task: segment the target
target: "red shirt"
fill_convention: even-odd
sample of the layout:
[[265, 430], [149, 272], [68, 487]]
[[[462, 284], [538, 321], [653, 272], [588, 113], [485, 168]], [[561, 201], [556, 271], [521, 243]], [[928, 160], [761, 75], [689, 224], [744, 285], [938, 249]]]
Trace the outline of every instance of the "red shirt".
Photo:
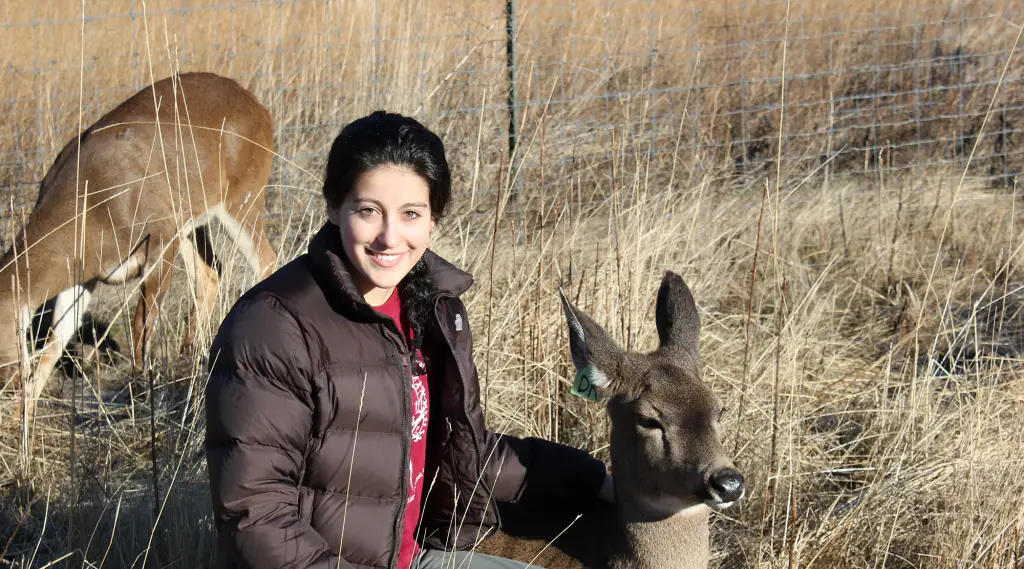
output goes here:
[[[420, 550], [415, 538], [421, 510], [426, 453], [427, 426], [429, 417], [429, 402], [428, 383], [425, 367], [420, 375], [414, 368], [409, 387], [411, 391], [411, 407], [410, 428], [411, 444], [409, 457], [410, 475], [404, 523], [404, 529], [401, 541], [398, 568], [407, 569]], [[397, 288], [388, 300], [376, 310], [392, 319], [401, 333], [411, 341], [413, 337], [413, 331], [405, 329], [401, 316], [401, 303]], [[417, 352], [417, 360], [422, 361], [422, 353]]]

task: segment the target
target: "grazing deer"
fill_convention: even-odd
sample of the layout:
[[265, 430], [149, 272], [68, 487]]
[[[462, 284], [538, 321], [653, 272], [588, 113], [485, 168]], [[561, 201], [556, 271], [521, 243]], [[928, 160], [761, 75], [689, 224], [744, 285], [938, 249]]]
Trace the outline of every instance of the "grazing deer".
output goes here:
[[[6, 379], [23, 388], [25, 419], [32, 419], [37, 401], [64, 348], [78, 328], [97, 283], [120, 284], [140, 277], [141, 288], [132, 329], [133, 371], [138, 372], [144, 364], [160, 304], [170, 284], [174, 259], [179, 256], [195, 295], [193, 312], [182, 350], [191, 350], [197, 330], [206, 330], [219, 279], [204, 226], [215, 218], [220, 221], [259, 278], [265, 277], [276, 262], [276, 255], [263, 234], [264, 188], [269, 179], [273, 150], [273, 131], [270, 113], [252, 94], [233, 80], [208, 73], [189, 73], [166, 78], [144, 88], [99, 119], [62, 149], [41, 183], [36, 205], [11, 247], [0, 261], [0, 360]], [[26, 336], [32, 311], [55, 296], [51, 334], [37, 358], [30, 357]]]
[[656, 323], [661, 345], [652, 354], [628, 353], [619, 348], [601, 327], [562, 296], [562, 305], [567, 319], [573, 364], [608, 398], [607, 409], [611, 424], [610, 446], [616, 503], [595, 505], [575, 521], [577, 512], [568, 512], [555, 506], [542, 512], [528, 511], [517, 505], [499, 504], [499, 510], [505, 523], [503, 531], [484, 539], [476, 551], [516, 559], [550, 569], [585, 567], [596, 569], [706, 569], [709, 559], [709, 519], [711, 510], [728, 507], [744, 495], [744, 481], [722, 443], [722, 404], [701, 377], [698, 345], [700, 320], [691, 292], [680, 276], [667, 271], [657, 296]]

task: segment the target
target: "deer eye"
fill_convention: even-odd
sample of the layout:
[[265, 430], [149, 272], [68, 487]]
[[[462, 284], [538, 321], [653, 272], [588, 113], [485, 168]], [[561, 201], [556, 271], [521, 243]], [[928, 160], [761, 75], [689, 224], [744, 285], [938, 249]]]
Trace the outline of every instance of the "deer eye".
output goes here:
[[640, 428], [650, 430], [663, 430], [662, 424], [656, 419], [649, 417], [641, 415], [637, 415], [637, 424]]

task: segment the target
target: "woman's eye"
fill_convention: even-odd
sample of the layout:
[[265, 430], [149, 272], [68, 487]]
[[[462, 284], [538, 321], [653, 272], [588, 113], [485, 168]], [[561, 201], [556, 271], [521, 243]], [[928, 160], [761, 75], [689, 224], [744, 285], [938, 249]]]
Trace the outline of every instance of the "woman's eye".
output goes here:
[[416, 219], [420, 217], [420, 213], [415, 211], [410, 211], [405, 212], [406, 217], [410, 219]]
[[637, 419], [637, 423], [640, 428], [651, 430], [658, 429], [664, 429], [660, 422], [656, 419], [639, 415], [638, 415]]
[[358, 213], [365, 216], [374, 215], [377, 211], [373, 208], [369, 207], [359, 208]]

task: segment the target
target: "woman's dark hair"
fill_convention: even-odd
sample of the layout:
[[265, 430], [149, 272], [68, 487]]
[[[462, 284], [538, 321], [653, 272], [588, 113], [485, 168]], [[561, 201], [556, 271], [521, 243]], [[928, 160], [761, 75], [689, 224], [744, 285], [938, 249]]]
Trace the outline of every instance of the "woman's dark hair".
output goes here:
[[[327, 164], [323, 192], [329, 208], [338, 208], [362, 175], [378, 167], [391, 165], [408, 168], [426, 181], [429, 191], [429, 200], [432, 218], [436, 221], [442, 218], [449, 204], [451, 189], [451, 177], [443, 143], [439, 137], [416, 120], [399, 114], [376, 111], [345, 126], [332, 144]], [[399, 285], [403, 315], [414, 336], [411, 354], [413, 369], [417, 367], [416, 352], [422, 345], [425, 330], [432, 314], [434, 298], [437, 291], [422, 257]]]
[[426, 328], [433, 315], [433, 301], [437, 291], [425, 262], [421, 257], [399, 285], [399, 293], [401, 300], [402, 312], [408, 327], [413, 331], [413, 343], [410, 352], [410, 361], [413, 371], [418, 369], [417, 350], [422, 348]]
[[334, 141], [328, 157], [323, 192], [328, 208], [336, 208], [342, 203], [362, 175], [380, 166], [392, 165], [408, 168], [425, 180], [429, 189], [429, 199], [432, 218], [436, 221], [442, 218], [449, 204], [451, 189], [451, 177], [443, 143], [439, 137], [416, 120], [399, 114], [376, 111], [371, 114], [347, 124]]

